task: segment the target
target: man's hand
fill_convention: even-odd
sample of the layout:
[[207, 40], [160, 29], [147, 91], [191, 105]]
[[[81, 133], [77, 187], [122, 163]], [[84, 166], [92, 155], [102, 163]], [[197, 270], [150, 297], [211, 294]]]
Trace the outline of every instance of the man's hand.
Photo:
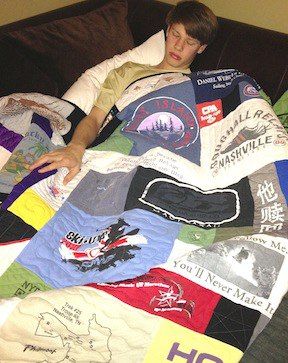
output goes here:
[[39, 173], [43, 173], [63, 167], [67, 167], [69, 171], [65, 177], [63, 183], [65, 185], [74, 178], [81, 168], [82, 160], [85, 150], [83, 146], [70, 143], [67, 147], [59, 149], [53, 151], [42, 156], [30, 166], [30, 172], [37, 168], [46, 163], [50, 164], [38, 170]]
[[74, 178], [76, 174], [80, 171], [82, 160], [86, 147], [90, 145], [94, 140], [97, 137], [100, 127], [105, 119], [106, 113], [94, 105], [90, 113], [90, 114], [83, 118], [77, 126], [74, 133], [71, 141], [67, 147], [55, 150], [42, 156], [29, 167], [30, 171], [35, 169], [46, 163], [50, 164], [38, 170], [42, 173], [60, 168], [61, 167], [68, 167], [69, 172], [64, 179], [63, 184], [65, 185]]

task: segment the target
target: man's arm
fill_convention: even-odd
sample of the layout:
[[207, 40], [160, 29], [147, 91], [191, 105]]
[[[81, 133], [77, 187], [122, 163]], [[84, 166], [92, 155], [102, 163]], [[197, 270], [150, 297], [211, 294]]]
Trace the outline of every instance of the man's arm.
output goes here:
[[101, 126], [107, 114], [99, 108], [94, 106], [89, 115], [83, 118], [75, 129], [73, 136], [69, 144], [63, 148], [55, 150], [42, 156], [30, 166], [30, 171], [35, 169], [46, 163], [50, 164], [38, 170], [42, 173], [63, 167], [68, 167], [69, 172], [64, 179], [63, 183], [65, 185], [74, 178], [76, 174], [80, 171], [83, 156], [86, 148], [94, 141], [98, 134]]

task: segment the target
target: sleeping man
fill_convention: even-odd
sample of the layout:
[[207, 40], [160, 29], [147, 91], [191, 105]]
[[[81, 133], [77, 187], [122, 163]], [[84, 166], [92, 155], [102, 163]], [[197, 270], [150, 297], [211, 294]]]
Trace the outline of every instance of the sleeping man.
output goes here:
[[167, 27], [165, 50], [165, 56], [161, 63], [155, 66], [142, 65], [130, 62], [126, 63], [120, 67], [111, 71], [101, 87], [99, 95], [89, 115], [83, 118], [77, 127], [69, 144], [64, 148], [58, 149], [42, 156], [30, 167], [31, 171], [47, 163], [49, 164], [38, 171], [42, 173], [63, 167], [67, 167], [69, 171], [64, 180], [64, 185], [73, 179], [76, 174], [80, 171], [82, 160], [85, 150], [96, 138], [105, 119], [110, 110], [128, 86], [132, 83], [140, 79], [154, 75], [166, 73], [177, 72], [181, 74], [190, 74], [190, 66], [197, 54], [202, 53], [215, 37], [218, 26], [217, 19], [213, 12], [205, 5], [197, 1], [190, 0], [178, 3], [168, 14], [166, 19]]

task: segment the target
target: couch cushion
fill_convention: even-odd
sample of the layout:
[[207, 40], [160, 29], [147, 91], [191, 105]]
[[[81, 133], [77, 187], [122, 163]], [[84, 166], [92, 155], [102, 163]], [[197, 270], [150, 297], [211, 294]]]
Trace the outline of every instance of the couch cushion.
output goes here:
[[[44, 72], [39, 69], [37, 65], [28, 58], [19, 52], [15, 48], [6, 38], [0, 40], [0, 97], [13, 93], [26, 92], [35, 92], [47, 94], [54, 96], [58, 95], [58, 87], [55, 81], [47, 76]], [[22, 67], [18, 67], [20, 63]]]
[[127, 23], [127, 5], [126, 0], [110, 0], [101, 7], [95, 10], [82, 15], [53, 21], [48, 23], [11, 32], [10, 35], [14, 40], [26, 53], [31, 58], [37, 59], [40, 66], [44, 71], [55, 79], [59, 85], [60, 92], [64, 92], [86, 69], [116, 54], [122, 53], [128, 49], [133, 47], [133, 39]]

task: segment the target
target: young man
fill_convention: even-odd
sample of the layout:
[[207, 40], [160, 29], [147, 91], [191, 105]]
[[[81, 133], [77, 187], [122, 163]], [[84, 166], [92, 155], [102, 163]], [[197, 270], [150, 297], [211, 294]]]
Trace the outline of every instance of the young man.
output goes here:
[[80, 171], [83, 155], [87, 147], [94, 141], [105, 118], [115, 103], [121, 96], [125, 89], [132, 83], [141, 78], [161, 73], [170, 72], [190, 73], [190, 66], [197, 54], [202, 53], [215, 37], [218, 26], [217, 19], [213, 12], [205, 5], [197, 1], [190, 0], [178, 3], [167, 15], [166, 22], [168, 26], [166, 35], [165, 52], [165, 56], [161, 63], [154, 67], [129, 62], [118, 68], [110, 72], [101, 88], [98, 98], [89, 115], [82, 119], [77, 127], [69, 144], [65, 148], [59, 149], [44, 155], [37, 160], [30, 168], [31, 171], [46, 163], [50, 164], [38, 170], [42, 173], [62, 167], [67, 167], [69, 171], [64, 180], [65, 185]]

